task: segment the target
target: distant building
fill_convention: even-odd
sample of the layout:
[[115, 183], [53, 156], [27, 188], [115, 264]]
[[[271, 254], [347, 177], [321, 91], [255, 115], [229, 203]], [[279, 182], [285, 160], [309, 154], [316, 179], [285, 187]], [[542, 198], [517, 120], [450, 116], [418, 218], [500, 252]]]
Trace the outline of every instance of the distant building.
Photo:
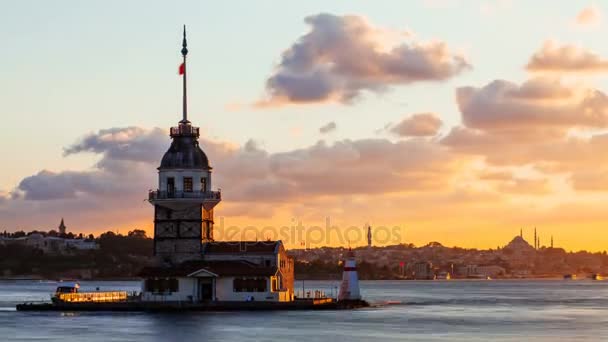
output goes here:
[[59, 226], [58, 229], [60, 235], [65, 235], [66, 233], [67, 228], [64, 223], [64, 219], [62, 218]]
[[421, 280], [431, 280], [435, 278], [435, 275], [432, 267], [432, 263], [430, 262], [418, 262], [413, 265], [412, 275], [414, 279]]
[[436, 279], [441, 280], [450, 280], [451, 278], [451, 273], [446, 271], [442, 271], [437, 275]]
[[504, 276], [506, 273], [506, 269], [500, 266], [494, 265], [487, 265], [485, 266], [476, 266], [474, 269], [474, 273], [472, 274], [478, 275], [484, 277], [492, 277], [492, 278], [500, 276]]
[[534, 254], [535, 248], [528, 243], [522, 236], [517, 236], [502, 249], [504, 253], [505, 252], [515, 254]]
[[68, 239], [59, 237], [45, 236], [39, 233], [34, 233], [27, 236], [16, 238], [2, 238], [2, 244], [6, 245], [13, 244], [31, 247], [40, 250], [46, 254], [52, 254], [59, 255], [68, 254], [79, 251], [95, 250], [99, 249], [99, 245], [93, 240], [85, 239]]
[[501, 258], [507, 262], [512, 273], [535, 269], [534, 261], [537, 253], [536, 249], [520, 236], [516, 236], [511, 242], [501, 249]]
[[489, 265], [479, 266], [474, 264], [470, 264], [465, 266], [461, 266], [457, 268], [457, 273], [460, 277], [471, 278], [483, 278], [492, 277], [492, 278], [506, 275], [506, 268], [496, 265]]
[[85, 239], [64, 239], [64, 243], [67, 249], [72, 249], [81, 251], [90, 250], [94, 250], [99, 249], [99, 245], [93, 240]]

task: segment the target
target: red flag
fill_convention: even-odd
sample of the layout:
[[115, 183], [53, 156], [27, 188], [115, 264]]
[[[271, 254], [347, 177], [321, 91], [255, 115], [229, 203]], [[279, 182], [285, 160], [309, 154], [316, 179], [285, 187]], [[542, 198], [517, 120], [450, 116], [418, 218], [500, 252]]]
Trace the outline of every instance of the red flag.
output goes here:
[[182, 63], [179, 67], [178, 73], [180, 74], [178, 75], [183, 75], [185, 72], [185, 63]]

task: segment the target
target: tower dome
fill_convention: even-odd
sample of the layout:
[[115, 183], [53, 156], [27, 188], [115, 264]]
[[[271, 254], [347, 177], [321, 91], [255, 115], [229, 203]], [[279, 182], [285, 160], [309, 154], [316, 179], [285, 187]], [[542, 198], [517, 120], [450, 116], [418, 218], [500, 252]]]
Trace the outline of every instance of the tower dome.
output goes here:
[[173, 140], [169, 148], [165, 153], [161, 161], [159, 169], [196, 169], [211, 170], [208, 157], [200, 147], [197, 139], [199, 132], [198, 127], [194, 127], [187, 125], [180, 124], [180, 126], [171, 128], [171, 136]]

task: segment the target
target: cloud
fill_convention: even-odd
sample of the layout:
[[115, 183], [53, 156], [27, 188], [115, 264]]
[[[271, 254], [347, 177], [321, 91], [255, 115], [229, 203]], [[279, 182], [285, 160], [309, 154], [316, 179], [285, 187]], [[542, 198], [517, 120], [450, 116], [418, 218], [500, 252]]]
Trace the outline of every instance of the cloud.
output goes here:
[[462, 116], [462, 126], [453, 127], [448, 134], [441, 139], [441, 143], [451, 148], [453, 153], [481, 157], [487, 164], [495, 166], [528, 166], [547, 174], [567, 174], [576, 173], [583, 169], [601, 169], [608, 166], [608, 160], [602, 151], [608, 148], [608, 135], [604, 132], [608, 125], [608, 99], [605, 94], [598, 90], [579, 86], [567, 85], [553, 79], [539, 78], [526, 81], [520, 85], [505, 80], [496, 80], [482, 87], [463, 87], [456, 90], [457, 103]]
[[520, 85], [505, 80], [496, 80], [481, 88], [471, 87], [463, 87], [457, 88], [456, 93], [457, 104], [461, 113], [463, 122], [466, 127], [486, 131], [523, 137], [527, 135], [531, 139], [552, 136], [563, 136], [571, 128], [577, 127], [598, 128], [608, 127], [608, 97], [600, 90], [579, 88], [567, 86], [554, 79], [532, 79]]
[[585, 191], [604, 192], [608, 190], [608, 170], [604, 169], [598, 170], [580, 170], [572, 174], [569, 179], [575, 190], [580, 191]]
[[[49, 200], [76, 199], [88, 196], [95, 196], [101, 198], [130, 194], [136, 190], [146, 189], [153, 184], [154, 172], [149, 172], [151, 164], [159, 163], [162, 153], [169, 145], [168, 135], [161, 129], [148, 130], [137, 127], [103, 129], [95, 133], [88, 134], [78, 141], [64, 149], [65, 156], [81, 153], [90, 153], [99, 154], [101, 158], [93, 168], [81, 171], [65, 171], [55, 172], [48, 170], [43, 170], [34, 175], [25, 178], [18, 184], [17, 191], [27, 200]], [[137, 197], [145, 197], [144, 193]]]
[[[301, 200], [312, 201], [316, 199], [371, 194], [437, 190], [445, 187], [457, 165], [447, 152], [447, 147], [426, 141], [413, 140], [394, 142], [384, 139], [343, 140], [331, 144], [321, 141], [308, 147], [282, 152], [269, 153], [252, 140], [240, 146], [226, 142], [201, 139], [200, 143], [214, 166], [214, 187], [222, 188], [224, 199], [229, 202], [227, 213], [242, 216], [247, 203], [255, 202], [258, 208], [285, 207], [289, 210], [294, 209], [293, 204]], [[44, 170], [22, 179], [15, 190], [21, 196], [14, 198], [0, 196], [0, 214], [4, 221], [33, 226], [45, 222], [54, 222], [57, 216], [77, 212], [79, 217], [73, 219], [74, 224], [90, 228], [107, 229], [115, 225], [150, 222], [151, 208], [144, 200], [147, 195], [145, 191], [157, 185], [157, 167], [164, 152], [169, 146], [169, 140], [164, 130], [127, 127], [106, 129], [87, 135], [65, 149], [66, 156], [82, 153], [94, 153], [101, 157], [90, 169], [79, 171], [56, 171]], [[39, 213], [34, 217], [26, 215], [33, 210]], [[264, 215], [250, 215], [250, 217], [268, 217], [270, 211]]]
[[535, 72], [551, 72], [562, 73], [566, 72], [587, 73], [595, 73], [608, 71], [608, 59], [603, 59], [598, 55], [590, 51], [578, 46], [566, 44], [561, 45], [553, 41], [549, 41], [544, 44], [542, 48], [533, 55], [526, 66], [527, 70]]
[[477, 177], [483, 181], [490, 183], [493, 188], [501, 193], [522, 194], [547, 194], [551, 192], [551, 188], [548, 180], [544, 178], [531, 178], [521, 177], [507, 171], [493, 171], [495, 172], [485, 171]]
[[[323, 196], [332, 194], [383, 193], [417, 190], [430, 190], [443, 186], [449, 177], [453, 161], [442, 146], [427, 141], [411, 140], [393, 142], [383, 139], [361, 139], [359, 140], [345, 140], [329, 145], [322, 141], [305, 149], [273, 154], [270, 159], [273, 176], [296, 187], [298, 193]], [[374, 181], [362, 181], [366, 179]]]
[[418, 113], [404, 119], [399, 123], [390, 128], [391, 132], [399, 136], [405, 137], [420, 136], [433, 136], [437, 134], [442, 124], [441, 120], [435, 113]]
[[[481, 128], [457, 127], [458, 137], [452, 131], [445, 139], [457, 139], [461, 145], [431, 139], [409, 138], [394, 142], [387, 139], [348, 139], [330, 143], [321, 141], [303, 148], [277, 152], [267, 151], [253, 139], [240, 146], [229, 142], [201, 139], [200, 143], [214, 166], [214, 187], [221, 187], [224, 201], [217, 209], [218, 225], [259, 226], [292, 224], [291, 218], [303, 219], [307, 225], [321, 224], [327, 216], [340, 227], [372, 220], [374, 226], [406, 226], [414, 242], [440, 234], [447, 237], [446, 243], [465, 243], [476, 230], [488, 228], [489, 221], [496, 232], [531, 221], [548, 225], [564, 224], [562, 218], [588, 232], [605, 221], [597, 197], [586, 197], [584, 192], [556, 201], [550, 172], [567, 172], [572, 174], [571, 183], [580, 189], [600, 186], [579, 183], [592, 178], [582, 172], [598, 171], [595, 178], [599, 183], [608, 167], [608, 158], [603, 157], [608, 146], [608, 134], [596, 134], [588, 138], [560, 137], [552, 140], [536, 139], [516, 139], [491, 126]], [[7, 229], [53, 229], [61, 217], [65, 216], [71, 231], [81, 232], [141, 228], [151, 229], [154, 209], [145, 201], [147, 189], [155, 187], [159, 160], [170, 143], [164, 130], [127, 127], [102, 130], [88, 135], [66, 148], [67, 154], [94, 153], [101, 158], [90, 169], [79, 171], [41, 171], [23, 179], [17, 190], [21, 196], [14, 197], [0, 191], [0, 223]], [[514, 165], [534, 164], [534, 174], [516, 174]], [[577, 209], [576, 214], [563, 212], [571, 200]], [[494, 164], [490, 156], [500, 159], [507, 168]], [[497, 244], [493, 234], [485, 243], [489, 246]], [[554, 97], [561, 92], [537, 91]], [[149, 146], [146, 158], [137, 152]], [[487, 156], [486, 163], [478, 163], [477, 156]], [[596, 192], [587, 196], [602, 196]]]
[[365, 18], [353, 15], [341, 16], [323, 13], [304, 18], [311, 29], [282, 54], [281, 60], [266, 83], [266, 98], [257, 102], [258, 106], [274, 106], [299, 103], [311, 103], [330, 102], [349, 103], [359, 97], [363, 91], [379, 93], [387, 90], [390, 86], [407, 84], [424, 81], [444, 81], [472, 67], [462, 55], [452, 52], [444, 42], [438, 41], [423, 43], [413, 42], [398, 36], [400, 42], [395, 42], [398, 34], [389, 30], [372, 26]]
[[137, 127], [127, 127], [125, 128], [117, 128], [103, 129], [95, 133], [88, 134], [79, 141], [64, 149], [64, 155], [67, 156], [83, 152], [102, 153], [105, 160], [121, 160], [147, 162], [159, 161], [161, 156], [159, 156], [158, 151], [167, 148], [169, 140], [168, 134], [163, 130], [159, 128], [148, 130]]
[[[215, 182], [225, 187], [225, 197], [236, 202], [256, 201], [261, 202], [280, 202], [327, 196], [337, 196], [353, 194], [387, 193], [405, 191], [425, 191], [443, 187], [450, 178], [452, 168], [456, 167], [452, 158], [448, 155], [445, 147], [430, 142], [413, 140], [393, 143], [385, 139], [341, 140], [330, 145], [322, 140], [306, 148], [277, 153], [269, 153], [255, 146], [246, 149], [242, 148], [232, 151], [227, 155], [216, 157]], [[251, 166], [255, 166], [244, 175], [242, 170]]]
[[230, 101], [232, 102], [225, 103], [224, 106], [224, 110], [228, 112], [237, 112], [241, 111], [247, 107], [246, 104], [236, 101]]
[[335, 131], [337, 127], [336, 123], [332, 121], [326, 124], [319, 128], [319, 132], [322, 134], [331, 133], [329, 132]]
[[590, 6], [585, 8], [580, 12], [577, 15], [575, 19], [575, 23], [580, 26], [588, 27], [589, 26], [595, 26], [599, 24], [602, 20], [602, 14], [599, 8], [594, 6]]

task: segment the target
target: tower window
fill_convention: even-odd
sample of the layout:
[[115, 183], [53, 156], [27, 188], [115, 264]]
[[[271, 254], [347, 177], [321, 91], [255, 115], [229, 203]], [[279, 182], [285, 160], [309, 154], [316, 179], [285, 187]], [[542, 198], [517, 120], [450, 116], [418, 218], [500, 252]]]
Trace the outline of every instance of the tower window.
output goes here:
[[186, 192], [192, 192], [193, 190], [193, 182], [192, 177], [184, 177], [183, 180], [183, 191]]
[[202, 177], [201, 180], [201, 190], [202, 192], [206, 192], [207, 190], [207, 181], [205, 177]]
[[167, 192], [170, 197], [172, 197], [174, 193], [175, 189], [175, 181], [173, 177], [169, 177], [168, 179], [167, 177]]

